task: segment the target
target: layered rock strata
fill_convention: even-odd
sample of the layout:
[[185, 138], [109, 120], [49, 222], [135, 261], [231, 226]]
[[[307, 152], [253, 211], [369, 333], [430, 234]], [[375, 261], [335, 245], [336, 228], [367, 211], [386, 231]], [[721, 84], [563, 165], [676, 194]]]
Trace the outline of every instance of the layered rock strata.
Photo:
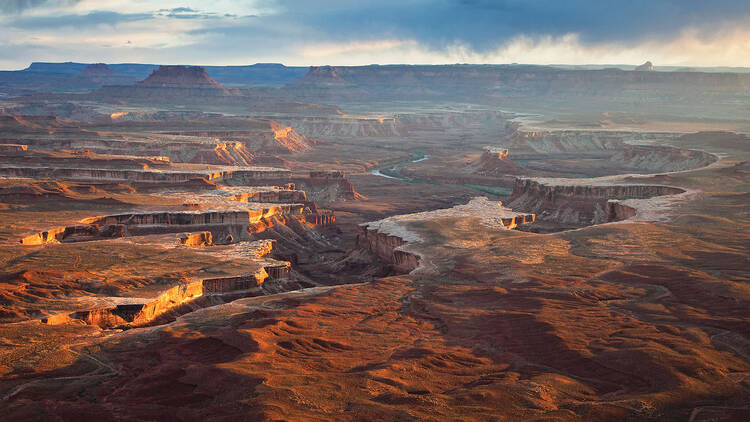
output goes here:
[[174, 316], [188, 312], [201, 307], [210, 306], [243, 297], [262, 295], [264, 282], [277, 281], [283, 284], [285, 280], [291, 278], [291, 262], [262, 258], [269, 254], [275, 246], [275, 240], [261, 240], [240, 244], [233, 253], [237, 253], [241, 256], [247, 254], [260, 260], [258, 269], [254, 272], [230, 276], [205, 278], [195, 281], [179, 284], [168, 289], [151, 300], [121, 298], [126, 302], [118, 305], [78, 311], [68, 314], [55, 315], [43, 319], [42, 322], [49, 324], [60, 324], [75, 320], [79, 320], [91, 325], [95, 325], [105, 328], [125, 328], [145, 325], [161, 320], [166, 316]]
[[512, 195], [508, 203], [512, 209], [535, 213], [539, 220], [557, 224], [561, 227], [577, 227], [621, 220], [633, 217], [636, 213], [631, 206], [612, 200], [641, 200], [661, 196], [671, 196], [685, 194], [686, 190], [681, 188], [661, 185], [638, 185], [620, 184], [607, 178], [595, 179], [538, 179], [516, 178]]
[[[593, 168], [605, 174], [628, 171], [652, 173], [681, 171], [703, 167], [715, 162], [718, 158], [714, 155], [703, 151], [684, 149], [671, 146], [648, 144], [654, 141], [679, 143], [679, 134], [652, 132], [561, 130], [525, 131], [509, 127], [510, 135], [506, 141], [509, 150], [516, 157], [529, 161], [526, 167], [532, 170], [553, 171], [562, 165], [558, 162], [548, 165], [545, 160], [556, 159], [570, 160], [593, 159], [599, 160]], [[581, 166], [573, 164], [571, 170]]]
[[187, 227], [196, 230], [227, 232], [236, 240], [243, 238], [242, 234], [247, 232], [250, 226], [265, 224], [265, 220], [282, 214], [296, 218], [303, 218], [304, 206], [300, 204], [277, 205], [266, 208], [244, 211], [168, 212], [121, 214], [83, 219], [80, 225], [57, 228], [30, 235], [20, 240], [23, 245], [33, 245], [77, 241], [98, 240], [115, 237], [184, 232]]
[[246, 192], [230, 196], [230, 200], [241, 202], [279, 202], [283, 203], [290, 202], [302, 203], [307, 201], [306, 192], [301, 190], [286, 189], [276, 188], [277, 189], [262, 190], [258, 190], [251, 192]]
[[213, 238], [212, 233], [208, 231], [196, 233], [189, 233], [179, 237], [178, 240], [180, 244], [187, 246], [198, 247], [209, 246], [213, 245]]
[[199, 88], [222, 89], [225, 88], [209, 76], [206, 72], [204, 68], [196, 66], [188, 66], [164, 65], [153, 71], [150, 76], [136, 85], [140, 87], [180, 88]]
[[270, 180], [274, 182], [288, 180], [291, 174], [288, 170], [265, 167], [252, 167], [244, 169], [224, 169], [215, 171], [195, 172], [150, 169], [146, 170], [134, 170], [82, 168], [28, 167], [19, 167], [5, 166], [0, 169], [0, 176], [11, 177], [48, 178], [63, 180], [125, 181], [148, 183], [177, 183], [200, 179], [204, 179], [217, 182], [224, 182], [237, 185], [241, 184], [248, 185], [266, 183]]
[[295, 177], [294, 182], [298, 188], [305, 191], [309, 200], [317, 203], [326, 204], [343, 200], [355, 200], [362, 197], [356, 191], [352, 183], [348, 180], [343, 172], [337, 171], [311, 171], [308, 177]]
[[[261, 232], [279, 223], [283, 224], [288, 219], [306, 222], [315, 225], [327, 225], [335, 223], [335, 216], [332, 211], [313, 209], [304, 204], [281, 204], [250, 210], [190, 211], [174, 211], [143, 213], [131, 213], [87, 218], [82, 220], [80, 225], [61, 227], [35, 233], [22, 238], [20, 242], [24, 245], [41, 245], [55, 243], [99, 240], [120, 237], [184, 232], [187, 228], [191, 230], [209, 232], [210, 236], [210, 243], [231, 243], [241, 240], [247, 240], [249, 235]], [[200, 234], [195, 237], [187, 237], [184, 242], [208, 243], [208, 235]]]
[[383, 260], [392, 264], [397, 271], [406, 272], [412, 272], [425, 265], [422, 261], [426, 257], [413, 249], [414, 245], [424, 242], [423, 237], [408, 227], [409, 223], [414, 223], [444, 219], [474, 217], [478, 218], [482, 225], [495, 229], [513, 229], [520, 225], [533, 223], [535, 219], [535, 214], [519, 213], [504, 207], [501, 202], [490, 201], [485, 197], [476, 197], [466, 204], [446, 209], [396, 216], [373, 222], [358, 225], [359, 233], [357, 239], [357, 246], [375, 254]]
[[472, 163], [473, 168], [473, 173], [484, 176], [494, 176], [515, 175], [524, 174], [524, 169], [510, 159], [509, 149], [504, 147], [490, 146], [486, 146], [479, 158]]

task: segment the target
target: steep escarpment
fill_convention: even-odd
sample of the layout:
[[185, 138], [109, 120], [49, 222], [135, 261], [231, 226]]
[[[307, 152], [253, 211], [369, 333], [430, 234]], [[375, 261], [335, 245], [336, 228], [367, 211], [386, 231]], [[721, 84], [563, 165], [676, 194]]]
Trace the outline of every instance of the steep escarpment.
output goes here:
[[30, 133], [37, 133], [46, 130], [53, 130], [61, 128], [69, 128], [75, 126], [70, 122], [65, 121], [53, 116], [17, 115], [0, 114], [0, 128], [4, 135]]
[[25, 140], [30, 148], [60, 151], [64, 149], [91, 151], [98, 154], [115, 155], [135, 155], [143, 157], [164, 157], [175, 163], [191, 163], [239, 166], [257, 165], [275, 165], [282, 164], [281, 159], [274, 159], [265, 154], [261, 154], [248, 148], [247, 143], [243, 141], [223, 141], [212, 138], [194, 138], [188, 139], [176, 137], [143, 140], [109, 139], [103, 138], [89, 139], [56, 137], [52, 139], [39, 138]]
[[315, 141], [295, 131], [293, 127], [283, 125], [273, 120], [263, 121], [265, 127], [252, 130], [202, 130], [198, 131], [186, 130], [169, 132], [170, 135], [185, 136], [213, 139], [224, 145], [230, 144], [237, 148], [241, 145], [243, 149], [249, 150], [256, 153], [275, 154], [287, 154], [299, 152], [310, 149], [314, 145]]
[[192, 66], [175, 66], [169, 65], [160, 67], [152, 72], [147, 78], [133, 85], [110, 85], [104, 86], [85, 97], [103, 102], [142, 102], [149, 101], [153, 104], [163, 104], [189, 100], [202, 103], [222, 100], [241, 95], [238, 89], [232, 88], [226, 88], [210, 77], [202, 67]]
[[612, 200], [634, 200], [645, 199], [661, 196], [677, 195], [685, 193], [684, 189], [676, 187], [659, 185], [637, 185], [611, 184], [597, 180], [557, 179], [533, 179], [517, 178], [508, 205], [511, 209], [535, 213], [539, 222], [534, 229], [555, 231], [614, 221], [618, 221], [632, 217], [636, 214], [633, 207]]
[[419, 244], [425, 241], [422, 236], [411, 228], [411, 224], [444, 219], [467, 218], [474, 218], [479, 220], [480, 224], [488, 228], [499, 229], [513, 229], [519, 226], [534, 223], [535, 215], [514, 212], [507, 208], [500, 202], [490, 201], [485, 197], [478, 197], [473, 199], [464, 205], [456, 206], [452, 208], [395, 216], [369, 223], [364, 223], [358, 226], [357, 246], [373, 253], [385, 261], [392, 264], [395, 270], [406, 273], [414, 271], [424, 265], [423, 261], [431, 259], [413, 248]]
[[498, 176], [523, 174], [526, 171], [509, 157], [509, 150], [506, 148], [489, 146], [484, 148], [483, 152], [478, 159], [471, 163], [472, 173], [483, 176]]
[[[162, 292], [154, 298], [149, 300], [134, 298], [121, 298], [125, 303], [55, 315], [43, 318], [42, 322], [49, 324], [60, 324], [79, 319], [89, 325], [94, 325], [104, 328], [128, 328], [166, 322], [178, 316], [198, 309], [228, 302], [244, 297], [255, 296], [300, 288], [299, 284], [290, 278], [291, 263], [264, 258], [257, 265], [257, 270], [244, 274], [205, 278], [194, 281], [182, 282]], [[251, 251], [259, 257], [266, 255], [274, 248], [275, 241], [262, 240], [244, 245], [244, 249]]]
[[750, 79], [747, 75], [726, 73], [625, 71], [619, 69], [575, 70], [544, 66], [520, 65], [444, 65], [438, 66], [404, 65], [374, 66], [329, 66], [311, 67], [307, 75], [288, 87], [299, 94], [314, 98], [335, 99], [343, 103], [356, 98], [360, 101], [434, 99], [450, 98], [478, 102], [514, 103], [521, 99], [566, 99], [569, 104], [572, 98], [588, 107], [596, 100], [603, 100], [629, 108], [635, 104], [669, 104], [673, 100], [689, 98], [699, 103], [719, 103], [721, 99], [741, 93], [746, 98], [750, 90]]
[[304, 204], [284, 204], [244, 211], [234, 210], [185, 212], [152, 212], [120, 214], [83, 219], [79, 225], [55, 228], [30, 235], [20, 239], [23, 245], [39, 245], [55, 243], [99, 240], [108, 238], [154, 234], [175, 233], [189, 231], [208, 231], [213, 233], [216, 240], [222, 242], [231, 237], [235, 241], [248, 238], [249, 234], [264, 230], [268, 225], [273, 225], [277, 218], [287, 218], [307, 221], [306, 216], [314, 222], [319, 218], [317, 211], [310, 211]]
[[292, 187], [288, 188], [283, 188], [275, 187], [268, 189], [259, 189], [252, 192], [244, 192], [230, 196], [230, 199], [239, 202], [265, 202], [276, 203], [280, 202], [285, 203], [293, 202], [300, 203], [305, 203], [308, 199], [305, 191], [294, 189], [292, 183]]
[[668, 146], [650, 146], [628, 145], [613, 154], [608, 160], [612, 163], [620, 163], [621, 166], [639, 171], [649, 172], [671, 172], [689, 170], [706, 166], [718, 160], [715, 155], [702, 151], [682, 149]]
[[177, 66], [170, 65], [166, 66], [161, 66], [157, 69], [153, 71], [150, 76], [136, 85], [140, 87], [184, 88], [204, 88], [223, 89], [224, 87], [209, 76], [206, 72], [204, 68], [195, 66]]
[[293, 126], [299, 132], [311, 137], [374, 137], [381, 136], [385, 137], [394, 136], [403, 136], [407, 134], [403, 128], [399, 127], [393, 117], [383, 117], [375, 118], [340, 115], [332, 116], [320, 116], [293, 118], [284, 121]]
[[[634, 132], [592, 131], [568, 130], [528, 130], [514, 129], [511, 125], [509, 129], [510, 133], [506, 141], [507, 147], [514, 155], [519, 154], [529, 155], [534, 154], [569, 154], [586, 152], [588, 156], [599, 156], [607, 151], [618, 149], [625, 141], [641, 140], [647, 138], [649, 134]], [[655, 136], [664, 136], [660, 134]]]
[[268, 184], [268, 181], [283, 181], [289, 179], [291, 173], [287, 170], [257, 167], [247, 167], [243, 169], [237, 169], [200, 172], [175, 171], [151, 169], [147, 170], [132, 170], [85, 168], [33, 167], [23, 167], [5, 166], [0, 169], [0, 176], [12, 177], [47, 178], [62, 180], [122, 181], [150, 183], [178, 183], [204, 179], [214, 181], [222, 181], [234, 185], [242, 184], [247, 185]]
[[85, 76], [109, 76], [116, 75], [116, 73], [110, 69], [108, 65], [104, 63], [96, 63], [92, 64], [88, 64], [78, 75]]
[[179, 243], [186, 246], [196, 247], [213, 246], [213, 234], [209, 231], [204, 231], [202, 232], [192, 233], [188, 233], [179, 237], [178, 239]]
[[109, 85], [126, 84], [134, 82], [136, 79], [131, 76], [114, 72], [106, 63], [95, 63], [86, 65], [74, 78], [77, 79], [89, 80], [95, 84], [102, 85]]
[[359, 232], [357, 238], [357, 246], [377, 255], [380, 259], [393, 265], [394, 269], [400, 273], [408, 273], [416, 269], [419, 265], [420, 258], [417, 254], [402, 250], [399, 248], [409, 243], [402, 238], [396, 235], [391, 235], [387, 233], [383, 233], [376, 229], [370, 229], [365, 225], [358, 226]]
[[273, 138], [276, 142], [278, 146], [276, 151], [290, 152], [290, 153], [303, 151], [311, 148], [312, 141], [305, 136], [298, 133], [290, 126], [285, 126], [275, 121], [271, 120], [270, 123], [273, 134]]
[[491, 110], [462, 110], [456, 111], [422, 112], [388, 114], [377, 116], [365, 116], [340, 113], [335, 115], [294, 118], [287, 117], [283, 120], [292, 126], [299, 132], [308, 136], [321, 137], [401, 137], [421, 133], [426, 133], [438, 131], [455, 131], [463, 129], [470, 129], [493, 134], [504, 129], [507, 120], [510, 116], [503, 112]]
[[132, 169], [143, 170], [151, 168], [158, 169], [169, 169], [170, 161], [167, 157], [97, 154], [87, 150], [68, 151], [68, 150], [57, 151], [43, 150], [35, 148], [30, 148], [26, 145], [1, 144], [0, 149], [0, 167], [26, 167], [33, 168], [40, 167], [63, 168], [77, 168], [88, 167], [102, 169]]
[[314, 171], [310, 172], [308, 177], [295, 177], [294, 181], [298, 188], [305, 191], [309, 200], [322, 204], [327, 204], [344, 200], [355, 200], [361, 198], [361, 195], [357, 193], [353, 185], [342, 172], [333, 170], [334, 171]]
[[581, 174], [593, 177], [625, 173], [654, 173], [680, 171], [703, 167], [715, 162], [718, 158], [714, 155], [703, 151], [682, 148], [666, 145], [650, 145], [656, 143], [670, 143], [679, 144], [679, 134], [617, 131], [593, 131], [565, 130], [529, 131], [510, 128], [505, 145], [513, 156], [525, 163], [526, 169], [544, 174]]

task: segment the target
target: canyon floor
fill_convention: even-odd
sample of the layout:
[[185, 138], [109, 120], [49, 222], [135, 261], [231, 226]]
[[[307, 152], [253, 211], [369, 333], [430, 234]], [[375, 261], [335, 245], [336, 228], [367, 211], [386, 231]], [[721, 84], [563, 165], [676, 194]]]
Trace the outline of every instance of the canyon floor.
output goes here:
[[650, 120], [639, 112], [595, 113], [554, 104], [538, 108], [458, 101], [360, 101], [344, 95], [336, 105], [292, 101], [280, 94], [266, 105], [244, 99], [196, 70], [197, 86], [160, 88], [158, 96], [199, 99], [192, 108], [138, 102], [156, 96], [144, 81], [131, 92], [122, 87], [105, 87], [107, 97], [17, 97], [4, 104], [0, 124], [0, 419], [11, 421], [457, 420], [562, 421], [750, 421], [750, 153], [749, 120], [734, 116], [730, 121], [671, 110]]

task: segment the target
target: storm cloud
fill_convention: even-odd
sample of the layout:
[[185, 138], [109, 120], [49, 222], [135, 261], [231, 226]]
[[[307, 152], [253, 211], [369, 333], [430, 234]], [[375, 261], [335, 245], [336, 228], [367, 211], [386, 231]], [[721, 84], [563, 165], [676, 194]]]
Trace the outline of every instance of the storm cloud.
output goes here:
[[559, 36], [575, 32], [586, 43], [621, 41], [630, 42], [656, 38], [661, 39], [675, 36], [687, 28], [695, 29], [709, 37], [725, 25], [750, 23], [750, 3], [746, 0], [631, 0], [627, 1], [555, 0], [395, 0], [339, 2], [335, 1], [312, 2], [301, 0], [277, 2], [285, 19], [314, 29], [337, 39], [387, 37], [413, 39], [434, 48], [456, 43], [465, 44], [479, 51], [487, 51], [516, 36]]
[[[750, 65], [750, 3], [746, 0], [635, 0], [623, 1], [601, 0], [315, 0], [215, 0], [209, 3], [179, 0], [138, 1], [121, 0], [0, 0], [0, 26], [5, 27], [6, 39], [0, 39], [0, 48], [17, 53], [0, 60], [0, 67], [33, 60], [116, 61], [120, 57], [138, 61], [207, 64], [244, 64], [259, 61], [278, 61], [290, 64], [330, 64], [496, 62], [513, 61], [529, 63], [635, 63], [651, 59], [659, 64]], [[22, 60], [19, 46], [29, 46], [29, 54]]]
[[27, 10], [47, 6], [70, 6], [82, 0], [2, 0], [0, 3], [0, 13], [17, 14]]

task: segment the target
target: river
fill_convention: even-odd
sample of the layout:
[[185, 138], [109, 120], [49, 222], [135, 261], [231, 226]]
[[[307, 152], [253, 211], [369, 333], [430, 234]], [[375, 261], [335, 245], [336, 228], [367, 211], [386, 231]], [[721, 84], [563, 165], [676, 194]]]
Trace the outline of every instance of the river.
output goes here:
[[382, 177], [390, 179], [394, 179], [406, 181], [412, 180], [400, 175], [398, 170], [403, 167], [407, 165], [412, 163], [416, 163], [427, 160], [429, 157], [429, 155], [423, 155], [422, 157], [415, 159], [396, 163], [383, 168], [383, 170], [391, 170], [393, 175], [385, 174], [381, 172], [381, 169], [372, 170], [371, 174]]

